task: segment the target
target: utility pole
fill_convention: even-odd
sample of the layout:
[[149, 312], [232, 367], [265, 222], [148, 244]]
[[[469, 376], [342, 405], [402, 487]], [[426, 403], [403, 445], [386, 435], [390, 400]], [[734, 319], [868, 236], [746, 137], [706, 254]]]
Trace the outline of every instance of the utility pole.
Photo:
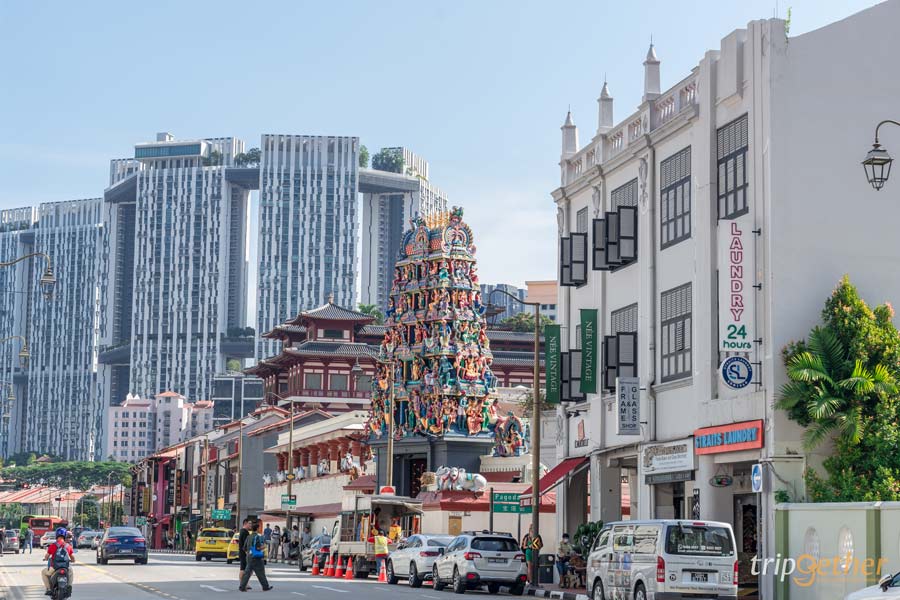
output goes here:
[[202, 479], [201, 500], [201, 528], [206, 524], [206, 514], [208, 491], [207, 492], [208, 480], [208, 465], [209, 461], [208, 454], [208, 446], [209, 442], [207, 435], [204, 440], [203, 450], [201, 454]]
[[[541, 496], [540, 483], [540, 459], [541, 419], [542, 415], [540, 397], [540, 303], [534, 303], [534, 318], [535, 322], [534, 343], [533, 402], [532, 427], [532, 521], [535, 539], [539, 534]], [[533, 568], [532, 579], [536, 587], [540, 587], [539, 574], [539, 548], [537, 553], [533, 552]]]
[[241, 495], [242, 477], [241, 473], [242, 469], [243, 445], [243, 417], [241, 417], [239, 421], [238, 457], [237, 482], [237, 491], [236, 530], [240, 527], [242, 522], [241, 517]]

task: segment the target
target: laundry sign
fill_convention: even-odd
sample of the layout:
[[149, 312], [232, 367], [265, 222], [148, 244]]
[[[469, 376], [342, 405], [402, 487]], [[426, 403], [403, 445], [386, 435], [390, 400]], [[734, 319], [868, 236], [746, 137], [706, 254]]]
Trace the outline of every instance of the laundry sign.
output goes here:
[[755, 336], [755, 266], [753, 225], [749, 215], [744, 215], [738, 219], [720, 221], [718, 258], [719, 320], [719, 350], [726, 352], [750, 353], [752, 349]]
[[597, 309], [580, 309], [581, 358], [582, 362], [580, 388], [580, 393], [596, 393], [597, 389], [597, 317], [598, 313]]

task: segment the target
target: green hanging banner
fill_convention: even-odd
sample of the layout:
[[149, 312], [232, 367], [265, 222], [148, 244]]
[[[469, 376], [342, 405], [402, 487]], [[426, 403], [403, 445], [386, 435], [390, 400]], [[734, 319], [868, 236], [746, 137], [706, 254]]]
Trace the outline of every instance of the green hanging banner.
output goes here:
[[560, 379], [561, 345], [560, 325], [544, 325], [545, 376], [546, 386], [546, 400], [548, 404], [560, 404], [560, 392], [561, 384]]
[[581, 349], [581, 370], [580, 393], [596, 393], [597, 349], [597, 319], [598, 311], [594, 309], [580, 309]]

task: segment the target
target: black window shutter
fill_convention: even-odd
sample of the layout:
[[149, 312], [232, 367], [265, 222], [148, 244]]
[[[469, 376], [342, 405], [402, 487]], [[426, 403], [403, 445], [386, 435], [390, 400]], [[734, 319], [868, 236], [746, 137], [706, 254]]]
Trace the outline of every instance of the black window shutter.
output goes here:
[[609, 270], [610, 267], [606, 260], [605, 235], [605, 219], [595, 219], [592, 221], [593, 233], [593, 270]]
[[622, 264], [627, 264], [637, 259], [638, 246], [637, 245], [638, 223], [638, 211], [637, 207], [631, 206], [623, 206], [618, 209], [618, 230], [619, 236], [618, 243], [619, 257]]
[[637, 332], [629, 332], [627, 333], [618, 333], [616, 349], [617, 353], [617, 365], [619, 377], [637, 377]]
[[615, 212], [607, 212], [605, 215], [605, 233], [604, 237], [606, 261], [608, 265], [612, 265], [616, 266], [621, 264], [619, 245], [619, 215]]
[[603, 387], [608, 390], [615, 390], [615, 382], [617, 375], [617, 361], [618, 357], [617, 344], [617, 336], [604, 336], [603, 343], [604, 376]]
[[570, 242], [571, 246], [571, 278], [574, 285], [582, 285], [587, 283], [587, 232], [578, 232], [571, 234]]
[[572, 401], [578, 402], [586, 400], [586, 395], [580, 391], [582, 358], [582, 350], [578, 349], [569, 350], [569, 383], [570, 387], [569, 394]]
[[569, 237], [562, 237], [560, 240], [560, 286], [570, 286], [574, 285], [572, 281], [571, 264], [571, 245]]

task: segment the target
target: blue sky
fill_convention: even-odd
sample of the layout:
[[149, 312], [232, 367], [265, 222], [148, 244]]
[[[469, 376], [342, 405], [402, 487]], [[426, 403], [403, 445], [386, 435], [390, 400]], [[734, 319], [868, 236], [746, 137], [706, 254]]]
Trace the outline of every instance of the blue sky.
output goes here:
[[0, 101], [0, 208], [101, 195], [107, 181], [109, 158], [132, 156], [134, 143], [149, 140], [160, 130], [184, 138], [234, 135], [257, 147], [261, 133], [356, 135], [371, 149], [402, 144], [430, 160], [432, 180], [450, 194], [451, 203], [464, 206], [479, 246], [481, 281], [521, 284], [527, 279], [555, 278], [555, 211], [548, 194], [558, 185], [559, 128], [570, 104], [583, 141], [590, 138], [596, 126], [596, 101], [606, 72], [619, 120], [634, 110], [642, 93], [642, 63], [652, 34], [662, 66], [663, 89], [683, 78], [708, 49], [718, 49], [721, 37], [751, 20], [785, 15], [792, 6], [791, 35], [806, 32], [875, 4], [870, 0], [806, 0], [780, 3], [751, 1], [611, 2], [456, 1], [452, 2], [273, 2], [34, 2], [9, 0], [0, 4], [0, 51], [4, 57]]

